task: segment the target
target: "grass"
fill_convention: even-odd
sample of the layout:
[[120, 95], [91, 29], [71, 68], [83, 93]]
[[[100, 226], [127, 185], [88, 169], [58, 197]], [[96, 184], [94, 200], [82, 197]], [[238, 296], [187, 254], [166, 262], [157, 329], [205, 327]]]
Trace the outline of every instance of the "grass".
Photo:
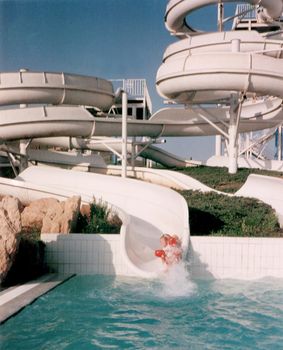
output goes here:
[[239, 169], [236, 175], [232, 175], [228, 173], [227, 169], [228, 168], [199, 166], [197, 167], [179, 168], [175, 170], [177, 171], [193, 177], [206, 185], [215, 189], [221, 191], [229, 193], [233, 193], [240, 189], [250, 174], [256, 174], [272, 176], [283, 178], [283, 173], [279, 172], [263, 170], [255, 169]]
[[94, 200], [90, 205], [90, 215], [84, 215], [80, 214], [78, 218], [77, 229], [76, 231], [80, 233], [120, 233], [120, 230], [122, 223], [120, 219], [117, 214], [109, 209], [106, 204], [102, 202], [97, 203]]
[[188, 204], [189, 210], [191, 235], [241, 236], [244, 237], [283, 237], [283, 233], [280, 229], [276, 215], [274, 211], [270, 206], [255, 199], [239, 197], [232, 197], [219, 194], [214, 192], [202, 193], [198, 191], [181, 191]]

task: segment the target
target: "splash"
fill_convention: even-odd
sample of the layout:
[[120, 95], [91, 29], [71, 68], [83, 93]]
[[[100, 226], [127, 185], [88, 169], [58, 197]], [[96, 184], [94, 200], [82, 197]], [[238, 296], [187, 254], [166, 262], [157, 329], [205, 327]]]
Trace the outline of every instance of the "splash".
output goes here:
[[160, 280], [162, 287], [160, 292], [162, 297], [169, 298], [188, 297], [195, 293], [197, 288], [196, 284], [192, 281], [190, 276], [187, 264], [183, 261], [170, 267], [162, 276]]

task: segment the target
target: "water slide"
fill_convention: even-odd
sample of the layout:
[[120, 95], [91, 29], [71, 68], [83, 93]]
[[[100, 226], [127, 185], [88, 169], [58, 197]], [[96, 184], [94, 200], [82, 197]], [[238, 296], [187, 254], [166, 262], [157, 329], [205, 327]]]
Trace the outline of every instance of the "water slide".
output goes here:
[[283, 180], [280, 178], [274, 178], [274, 177], [251, 174], [248, 178], [244, 185], [235, 193], [236, 196], [249, 197], [256, 198], [270, 205], [275, 211], [277, 215], [279, 223], [281, 228], [283, 227], [283, 201], [282, 197], [283, 185]]
[[65, 191], [70, 195], [81, 195], [83, 200], [91, 203], [93, 196], [98, 200], [102, 199], [120, 213], [121, 208], [123, 224], [121, 235], [122, 253], [128, 264], [130, 274], [145, 277], [157, 277], [163, 270], [162, 262], [154, 257], [154, 250], [160, 246], [159, 239], [163, 232], [176, 233], [181, 237], [184, 251], [188, 248], [189, 235], [187, 202], [176, 192], [167, 188], [142, 182], [137, 180], [125, 179], [117, 177], [59, 169], [36, 167], [29, 167], [18, 176], [12, 183], [36, 186], [48, 189], [48, 193], [44, 194], [42, 189], [41, 196], [46, 197], [51, 192], [61, 195], [61, 191]]
[[[54, 138], [48, 138], [34, 139], [32, 144], [35, 146], [47, 147], [53, 144], [53, 147], [68, 148], [79, 150], [90, 150], [98, 152], [108, 152], [109, 150], [106, 145], [112, 146], [110, 147], [121, 155], [122, 149], [122, 142], [120, 138], [105, 138], [101, 139], [93, 138], [87, 141], [75, 138], [58, 137]], [[66, 152], [68, 153], [50, 151], [46, 151], [35, 149], [30, 149], [28, 156], [29, 156], [29, 160], [41, 163], [62, 164], [78, 165], [81, 163], [88, 163], [90, 167], [96, 166], [95, 161], [95, 155], [89, 156], [84, 156], [74, 153]], [[197, 164], [201, 164], [201, 162], [187, 160], [153, 145], [146, 146], [146, 141], [142, 145], [140, 144], [136, 146], [135, 152], [138, 152], [141, 157], [152, 160], [162, 165], [167, 168], [181, 167], [185, 167]], [[132, 149], [132, 145], [128, 143], [127, 148], [128, 157], [131, 158]]]
[[[157, 277], [164, 269], [161, 260], [154, 257], [154, 250], [160, 247], [159, 237], [165, 232], [178, 234], [182, 241], [182, 247], [185, 255], [187, 250], [189, 237], [188, 210], [185, 200], [176, 192], [167, 188], [134, 180], [96, 174], [75, 172], [67, 170], [35, 167], [30, 167], [25, 170], [15, 179], [0, 178], [0, 192], [4, 194], [15, 195], [25, 202], [43, 197], [54, 197], [60, 199], [75, 195], [81, 195], [84, 202], [91, 202], [93, 198], [100, 199], [106, 202], [118, 212], [122, 219], [123, 223], [121, 234], [122, 253], [129, 266], [129, 274], [145, 277]], [[43, 106], [15, 108], [1, 110], [1, 137], [3, 149], [15, 146], [8, 141], [16, 141], [29, 140], [35, 137], [72, 137], [78, 141], [84, 138], [90, 138], [95, 132], [96, 125], [93, 116], [84, 108], [76, 105], [80, 102], [89, 105], [98, 106], [102, 111], [110, 108], [114, 101], [112, 86], [100, 79], [53, 73], [18, 72], [18, 73], [2, 73], [1, 78], [3, 96], [0, 100], [0, 104], [12, 106], [23, 102], [27, 104], [49, 103], [68, 104], [61, 106]], [[110, 121], [106, 121], [107, 129]], [[88, 95], [82, 98], [84, 92]]]
[[[280, 84], [283, 76], [283, 62], [281, 58], [281, 33], [277, 33], [270, 37], [265, 37], [253, 32], [226, 32], [207, 34], [195, 32], [187, 24], [185, 18], [192, 11], [207, 5], [218, 3], [218, 0], [173, 0], [168, 3], [166, 14], [166, 25], [170, 32], [180, 38], [180, 42], [170, 45], [165, 53], [163, 62], [157, 74], [157, 89], [162, 96], [178, 103], [185, 104], [186, 108], [165, 109], [158, 112], [148, 121], [128, 121], [128, 136], [148, 136], [154, 138], [162, 136], [179, 136], [225, 134], [231, 139], [240, 130], [256, 130], [277, 125], [282, 119], [281, 101], [283, 94]], [[95, 174], [73, 172], [60, 169], [45, 169], [30, 167], [22, 172], [15, 180], [1, 179], [0, 191], [11, 194], [16, 193], [28, 199], [34, 199], [40, 196], [55, 196], [64, 197], [74, 194], [81, 194], [84, 201], [89, 201], [92, 196], [99, 197], [120, 210], [126, 217], [122, 235], [123, 253], [133, 271], [140, 276], [151, 277], [158, 275], [162, 267], [160, 262], [153, 257], [153, 250], [159, 246], [158, 242], [161, 232], [177, 233], [182, 240], [184, 252], [187, 248], [189, 232], [188, 223], [188, 210], [183, 198], [173, 191], [162, 187], [133, 180]], [[1, 148], [9, 147], [10, 142], [14, 142], [46, 137], [62, 137], [79, 145], [87, 141], [90, 145], [94, 136], [121, 136], [121, 121], [110, 118], [93, 117], [84, 106], [92, 106], [106, 113], [113, 104], [115, 97], [111, 83], [101, 79], [62, 73], [53, 73], [21, 71], [0, 74], [0, 105], [5, 106], [22, 105], [20, 109], [13, 108], [0, 110]], [[263, 6], [265, 16], [270, 19], [278, 17], [282, 12], [282, 0], [277, 0], [245, 1]], [[202, 105], [218, 103], [212, 107]], [[28, 104], [41, 105], [29, 108]], [[241, 98], [235, 98], [236, 93], [241, 94]], [[227, 107], [230, 102], [233, 106]]]
[[[0, 110], [0, 125], [2, 132], [2, 138], [6, 141], [12, 141], [29, 138], [35, 139], [32, 144], [37, 144], [69, 148], [88, 149], [99, 151], [107, 150], [105, 143], [88, 140], [92, 137], [121, 137], [122, 128], [121, 121], [113, 118], [94, 118], [88, 110], [81, 106], [67, 106], [51, 106], [29, 107], [18, 109]], [[199, 107], [195, 108], [166, 108], [158, 111], [147, 121], [128, 120], [128, 136], [146, 136], [154, 138], [173, 136], [204, 136], [217, 134], [220, 130], [225, 133], [229, 123], [229, 107], [220, 108], [212, 107], [206, 108]], [[238, 132], [246, 132], [271, 128], [281, 123], [283, 116], [281, 99], [273, 97], [256, 101], [247, 101], [242, 108], [242, 117]], [[191, 162], [154, 146], [150, 146], [141, 151], [140, 155], [145, 158], [151, 159], [167, 167], [187, 167]], [[113, 138], [110, 142], [112, 148], [121, 153], [121, 141]], [[17, 93], [16, 98], [6, 100], [6, 103], [21, 103], [21, 94]], [[31, 89], [25, 86], [25, 101], [29, 101], [27, 97]], [[72, 137], [69, 139], [59, 138], [58, 136]], [[59, 101], [50, 97], [47, 101]], [[16, 92], [20, 91], [19, 87], [15, 87]], [[38, 103], [43, 101], [39, 96]], [[129, 146], [129, 153], [132, 151]], [[83, 138], [88, 138], [86, 142]], [[34, 101], [33, 97], [30, 103]]]
[[[189, 15], [196, 10], [209, 5], [221, 3], [216, 0], [169, 0], [167, 7], [165, 17], [166, 26], [170, 33], [179, 38], [179, 42], [171, 44], [165, 52], [162, 64], [157, 73], [156, 83], [159, 94], [165, 98], [192, 108], [201, 104], [217, 103], [225, 105], [225, 101], [230, 105], [228, 133], [222, 133], [229, 142], [229, 172], [234, 174], [237, 170], [237, 138], [243, 115], [242, 109], [247, 99], [252, 99], [256, 100], [262, 96], [272, 96], [282, 99], [282, 92], [281, 85], [283, 69], [282, 52], [282, 32], [279, 30], [275, 32], [261, 34], [255, 31], [223, 31], [221, 15], [219, 23], [221, 32], [207, 34], [193, 29], [188, 22]], [[277, 19], [281, 16], [283, 7], [282, 0], [247, 0], [242, 2], [253, 5], [258, 5], [260, 12], [259, 21], [278, 25]], [[235, 2], [231, 0], [222, 0], [222, 4]]]

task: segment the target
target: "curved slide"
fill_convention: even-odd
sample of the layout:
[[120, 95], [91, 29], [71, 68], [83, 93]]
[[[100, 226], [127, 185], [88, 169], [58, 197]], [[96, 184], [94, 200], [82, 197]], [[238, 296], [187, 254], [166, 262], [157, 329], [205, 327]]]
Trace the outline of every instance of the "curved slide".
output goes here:
[[[156, 85], [159, 93], [164, 97], [181, 103], [192, 104], [215, 102], [229, 98], [232, 92], [253, 93], [258, 95], [282, 97], [281, 81], [283, 73], [282, 46], [282, 33], [269, 39], [253, 31], [222, 32], [210, 34], [199, 33], [190, 28], [185, 19], [191, 12], [207, 5], [220, 3], [218, 0], [171, 0], [168, 4], [165, 17], [167, 29], [173, 34], [186, 38], [169, 46], [164, 54], [163, 63], [157, 73]], [[283, 5], [282, 0], [247, 0], [242, 2], [253, 4], [260, 4], [272, 19], [279, 17], [283, 11]], [[229, 0], [222, 0], [223, 3], [235, 1]]]
[[21, 173], [13, 182], [32, 184], [41, 187], [45, 187], [56, 194], [60, 194], [62, 190], [72, 194], [82, 195], [83, 200], [91, 201], [93, 197], [105, 201], [116, 208], [121, 208], [127, 215], [127, 219], [122, 232], [123, 257], [128, 261], [130, 271], [136, 275], [144, 277], [156, 277], [163, 269], [161, 262], [154, 255], [154, 250], [160, 246], [159, 239], [163, 232], [172, 233], [177, 233], [181, 239], [183, 248], [185, 255], [188, 245], [189, 233], [187, 204], [183, 197], [174, 191], [163, 187], [134, 180], [96, 174], [79, 172], [52, 168], [30, 167]]
[[[121, 136], [122, 125], [121, 120], [109, 118], [94, 118], [83, 106], [42, 106], [40, 107], [30, 107], [18, 109], [0, 110], [0, 116], [1, 138], [6, 141], [13, 141], [22, 139], [41, 138], [32, 142], [34, 143], [68, 148], [87, 149], [99, 151], [105, 150], [105, 145], [90, 141], [89, 138], [100, 136]], [[200, 107], [196, 108], [176, 108], [172, 109], [168, 108], [162, 109], [155, 113], [149, 121], [128, 120], [128, 136], [148, 136], [154, 138], [170, 136], [195, 136], [214, 135], [218, 133], [215, 124], [223, 133], [227, 131], [229, 120], [229, 107], [219, 109], [214, 107], [204, 109]], [[282, 122], [283, 115], [281, 99], [271, 97], [255, 102], [246, 102], [242, 109], [243, 116], [239, 128], [240, 133], [255, 130], [260, 130], [276, 126]], [[167, 167], [183, 167], [191, 164], [191, 162], [154, 146], [150, 146], [141, 152], [141, 156], [151, 159]], [[111, 139], [111, 147], [120, 152], [122, 143], [116, 139]], [[29, 91], [25, 87], [25, 98], [26, 102]], [[68, 140], [57, 136], [67, 136], [73, 138]], [[203, 117], [213, 122], [214, 126], [205, 121]], [[20, 100], [21, 94], [16, 97]], [[15, 92], [11, 88], [12, 95]], [[35, 101], [33, 95], [31, 101]], [[87, 138], [86, 142], [81, 138]]]
[[234, 195], [245, 197], [249, 197], [256, 198], [270, 205], [276, 212], [279, 221], [280, 227], [283, 227], [283, 201], [282, 197], [283, 187], [283, 179], [267, 176], [252, 174], [248, 178], [244, 185]]
[[[160, 247], [159, 237], [165, 232], [177, 234], [181, 238], [184, 254], [186, 254], [189, 239], [188, 210], [185, 200], [177, 193], [166, 188], [133, 180], [87, 173], [81, 173], [57, 169], [31, 167], [23, 171], [15, 180], [0, 178], [0, 193], [5, 194], [15, 195], [25, 202], [43, 197], [55, 197], [61, 199], [77, 194], [82, 196], [82, 201], [91, 202], [94, 198], [101, 199], [118, 211], [123, 220], [121, 234], [122, 254], [128, 265], [130, 274], [145, 277], [156, 277], [162, 272], [163, 268], [161, 261], [154, 256], [154, 250]], [[65, 75], [56, 74], [53, 82], [49, 79], [43, 84], [38, 81], [38, 77], [49, 77], [48, 73], [39, 75], [31, 72], [20, 72], [21, 74], [4, 73], [1, 80], [4, 97], [0, 100], [0, 104], [33, 103], [43, 103], [45, 94], [48, 98], [44, 101], [51, 103], [85, 103], [107, 110], [112, 105], [114, 96], [108, 83], [100, 79], [90, 78], [95, 88], [88, 86], [89, 80], [84, 77], [75, 76], [67, 85]], [[1, 110], [1, 138], [6, 148], [14, 145], [6, 142], [42, 137], [61, 136], [90, 138], [96, 130], [95, 120], [85, 108], [74, 106], [42, 106], [40, 107]], [[59, 76], [64, 76], [63, 81], [55, 79]], [[88, 98], [80, 98], [87, 91]], [[110, 121], [106, 121], [107, 127]]]
[[[10, 109], [0, 110], [1, 139], [8, 141], [23, 139], [62, 136], [80, 137], [89, 138], [93, 136], [102, 137], [114, 137], [121, 136], [122, 130], [122, 123], [120, 119], [95, 117], [82, 106], [42, 106], [38, 107], [29, 107], [18, 109]], [[177, 108], [175, 109], [163, 109], [155, 113], [149, 121], [130, 120], [127, 122], [128, 126], [128, 136], [146, 136], [154, 138], [170, 136], [197, 136], [214, 135], [220, 132], [202, 118], [210, 119], [220, 130], [226, 131], [229, 120], [229, 108], [224, 108], [220, 110], [216, 108], [202, 109], [204, 108], [183, 109]], [[282, 120], [283, 116], [281, 99], [275, 98], [261, 100], [256, 103], [249, 102], [243, 106], [243, 120], [240, 125], [240, 131], [245, 132], [256, 130], [260, 130], [273, 127], [279, 124]], [[25, 101], [28, 100], [27, 96], [33, 92], [25, 89]], [[22, 95], [20, 92], [17, 96], [19, 102]], [[34, 96], [30, 101], [35, 101]], [[11, 87], [11, 93], [15, 92]], [[42, 101], [40, 97], [38, 102]]]
[[[165, 17], [166, 26], [170, 33], [181, 39], [178, 43], [171, 44], [165, 52], [162, 64], [157, 73], [156, 84], [159, 94], [165, 98], [190, 108], [201, 104], [203, 109], [209, 110], [209, 104], [218, 104], [218, 110], [220, 114], [224, 105], [229, 105], [229, 123], [225, 133], [215, 124], [215, 128], [228, 140], [229, 166], [229, 173], [237, 173], [238, 145], [238, 133], [242, 131], [241, 127], [244, 117], [243, 109], [247, 103], [254, 100], [255, 104], [263, 97], [274, 96], [282, 100], [283, 96], [281, 85], [283, 74], [282, 45], [282, 30], [267, 35], [247, 30], [228, 32], [222, 32], [223, 19], [219, 15], [219, 32], [208, 34], [194, 30], [187, 21], [188, 16], [196, 10], [209, 5], [231, 3], [235, 1], [231, 0], [173, 0], [169, 0], [167, 7]], [[259, 22], [266, 22], [271, 26], [273, 22], [278, 27], [277, 19], [282, 15], [283, 5], [282, 0], [248, 0], [242, 1], [259, 7], [258, 17]], [[210, 118], [205, 118], [208, 124], [212, 124]], [[206, 109], [203, 105], [207, 105]]]

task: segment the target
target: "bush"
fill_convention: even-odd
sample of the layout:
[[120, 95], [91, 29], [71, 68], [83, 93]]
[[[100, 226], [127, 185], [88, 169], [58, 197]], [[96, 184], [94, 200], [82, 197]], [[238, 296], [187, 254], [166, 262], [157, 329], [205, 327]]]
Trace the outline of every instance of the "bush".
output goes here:
[[239, 197], [231, 197], [213, 192], [203, 193], [196, 191], [181, 191], [188, 204], [190, 217], [190, 225], [191, 235], [214, 235], [263, 237], [264, 236], [282, 236], [275, 212], [270, 206], [255, 199]]
[[96, 203], [95, 200], [90, 205], [90, 215], [85, 215], [79, 214], [77, 225], [77, 232], [84, 233], [119, 233], [122, 223], [120, 219], [116, 213], [111, 212], [107, 205], [102, 202]]

